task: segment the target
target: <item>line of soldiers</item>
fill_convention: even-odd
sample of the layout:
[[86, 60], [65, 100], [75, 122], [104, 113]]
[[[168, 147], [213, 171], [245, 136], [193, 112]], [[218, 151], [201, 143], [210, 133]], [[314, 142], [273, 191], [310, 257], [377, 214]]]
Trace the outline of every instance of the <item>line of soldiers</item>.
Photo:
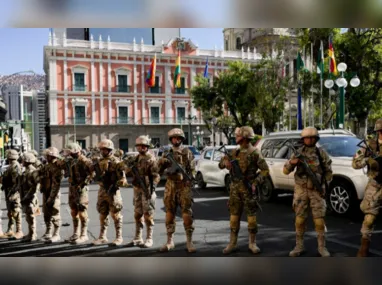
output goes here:
[[[132, 176], [134, 215], [136, 229], [134, 237], [126, 246], [153, 247], [153, 234], [156, 197], [155, 190], [162, 174], [167, 176], [163, 198], [166, 211], [165, 225], [167, 232], [167, 241], [159, 250], [165, 252], [175, 249], [174, 234], [176, 229], [175, 216], [178, 206], [181, 210], [184, 228], [187, 239], [187, 250], [191, 253], [196, 251], [192, 238], [194, 228], [192, 188], [194, 183], [186, 178], [187, 174], [195, 176], [195, 165], [193, 153], [188, 148], [181, 146], [186, 137], [181, 129], [176, 128], [167, 132], [172, 147], [158, 160], [149, 152], [150, 140], [149, 136], [138, 136], [135, 145], [139, 154], [122, 160], [123, 152], [113, 153], [114, 147], [112, 140], [105, 139], [98, 144], [98, 152], [94, 152], [91, 158], [86, 157], [77, 143], [66, 146], [64, 159], [60, 158], [59, 152], [54, 146], [45, 150], [46, 164], [41, 163], [33, 152], [24, 153], [22, 157], [24, 172], [18, 161], [18, 151], [12, 150], [7, 152], [9, 167], [0, 178], [5, 195], [8, 214], [8, 230], [3, 234], [0, 227], [0, 238], [26, 239], [28, 241], [36, 241], [36, 216], [40, 215], [37, 191], [43, 194], [42, 209], [47, 232], [41, 238], [48, 243], [60, 241], [61, 216], [60, 211], [60, 188], [63, 177], [67, 176], [70, 185], [68, 198], [73, 222], [73, 234], [64, 241], [74, 244], [79, 244], [88, 241], [87, 229], [88, 225], [88, 185], [93, 181], [97, 181], [99, 185], [97, 202], [100, 224], [100, 235], [92, 244], [97, 245], [109, 243], [106, 236], [110, 215], [114, 222], [116, 237], [110, 246], [122, 245], [123, 204], [120, 188], [129, 186], [126, 177]], [[318, 251], [323, 258], [331, 256], [325, 245], [326, 224], [324, 220], [326, 213], [326, 192], [333, 177], [331, 166], [332, 161], [325, 150], [316, 146], [320, 138], [317, 129], [313, 127], [307, 127], [300, 133], [303, 145], [298, 148], [297, 153], [304, 156], [310, 168], [322, 183], [318, 190], [302, 165], [300, 157], [294, 153], [284, 166], [283, 171], [286, 176], [295, 170], [295, 189], [292, 207], [295, 213], [296, 246], [288, 255], [292, 257], [299, 256], [305, 251], [303, 242], [306, 229], [306, 220], [310, 207], [317, 234]], [[232, 179], [228, 204], [230, 215], [230, 242], [223, 251], [224, 255], [237, 251], [237, 243], [240, 226], [240, 218], [244, 209], [247, 216], [249, 237], [248, 248], [254, 255], [261, 251], [256, 242], [256, 236], [258, 229], [256, 215], [259, 208], [259, 192], [262, 185], [269, 175], [269, 167], [260, 152], [250, 143], [255, 135], [251, 127], [245, 126], [235, 130], [236, 143], [239, 147], [230, 154], [226, 153], [219, 162], [219, 169], [229, 169]], [[375, 130], [379, 138], [367, 140], [368, 150], [361, 148], [353, 158], [353, 168], [368, 167], [369, 180], [361, 206], [365, 216], [361, 231], [362, 235], [361, 246], [357, 256], [367, 256], [371, 234], [379, 208], [381, 199], [382, 175], [379, 166], [379, 151], [382, 146], [382, 118], [376, 122]], [[25, 212], [29, 233], [24, 237], [21, 227], [21, 211]], [[243, 176], [239, 178], [234, 170], [236, 164]], [[147, 231], [145, 241], [141, 238], [145, 223]], [[16, 231], [12, 230], [16, 223]]]

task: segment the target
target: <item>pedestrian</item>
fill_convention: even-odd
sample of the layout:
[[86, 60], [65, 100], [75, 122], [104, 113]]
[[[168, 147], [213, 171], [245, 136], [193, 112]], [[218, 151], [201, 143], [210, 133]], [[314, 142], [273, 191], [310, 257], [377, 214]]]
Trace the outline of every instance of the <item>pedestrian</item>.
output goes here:
[[[269, 169], [267, 163], [261, 155], [250, 143], [254, 136], [253, 128], [246, 126], [235, 129], [236, 143], [240, 147], [232, 151], [232, 158], [224, 154], [219, 163], [219, 169], [227, 168], [230, 172], [231, 179], [229, 199], [230, 223], [230, 241], [226, 248], [223, 250], [223, 254], [229, 254], [237, 250], [237, 241], [240, 228], [240, 220], [243, 210], [246, 212], [248, 224], [249, 242], [249, 250], [254, 254], [260, 253], [260, 249], [256, 243], [256, 236], [258, 229], [256, 214], [259, 207], [258, 195], [257, 191], [260, 191], [260, 186], [269, 174]], [[240, 171], [245, 179], [241, 179], [232, 166], [232, 161], [237, 161]], [[260, 169], [260, 174], [256, 176], [256, 172]]]
[[[17, 151], [13, 149], [7, 151], [6, 156], [9, 163], [9, 167], [7, 168], [2, 176], [0, 176], [0, 182], [4, 191], [5, 198], [7, 211], [8, 221], [8, 227], [7, 232], [1, 235], [0, 238], [10, 238], [19, 239], [23, 238], [22, 225], [22, 215], [21, 202], [19, 190], [19, 180], [22, 173], [22, 168], [18, 161], [19, 155]], [[16, 223], [16, 232], [13, 231], [14, 226]]]
[[379, 210], [381, 206], [382, 196], [382, 165], [380, 165], [381, 160], [382, 138], [382, 119], [378, 119], [375, 124], [374, 131], [376, 134], [376, 138], [367, 138], [366, 143], [370, 149], [368, 152], [364, 147], [358, 150], [353, 158], [352, 167], [355, 169], [362, 169], [367, 167], [367, 175], [369, 179], [365, 189], [364, 197], [360, 205], [360, 209], [364, 214], [364, 218], [361, 229], [361, 244], [356, 257], [367, 257], [369, 253], [370, 240], [374, 229], [376, 219], [379, 213]]
[[304, 145], [297, 149], [297, 152], [304, 156], [307, 162], [321, 184], [321, 189], [316, 189], [313, 182], [304, 169], [299, 158], [298, 159], [294, 153], [284, 166], [283, 173], [288, 176], [297, 167], [294, 177], [295, 183], [293, 203], [293, 209], [295, 213], [296, 246], [288, 255], [294, 257], [300, 256], [304, 251], [304, 235], [306, 228], [306, 219], [308, 215], [308, 208], [310, 205], [317, 235], [318, 247], [318, 251], [322, 257], [329, 257], [330, 254], [325, 245], [325, 235], [326, 227], [324, 219], [326, 212], [326, 205], [325, 194], [327, 190], [327, 185], [331, 182], [333, 175], [331, 165], [332, 161], [326, 151], [322, 148], [318, 148], [316, 144], [320, 139], [319, 134], [317, 129], [313, 127], [305, 127], [301, 133], [301, 138]]
[[[159, 170], [158, 168], [157, 161], [154, 155], [148, 152], [150, 144], [150, 138], [147, 136], [140, 136], [136, 139], [136, 143], [135, 145], [139, 154], [134, 156], [131, 156], [127, 159], [125, 171], [127, 176], [132, 174], [133, 178], [134, 196], [133, 200], [134, 210], [134, 216], [136, 228], [134, 239], [126, 246], [140, 246], [145, 248], [149, 248], [153, 246], [153, 236], [154, 220], [156, 196], [155, 190], [160, 180]], [[142, 237], [143, 221], [144, 220], [147, 230], [146, 239], [144, 243]], [[149, 192], [147, 194], [139, 182], [140, 179], [143, 182]], [[138, 178], [132, 170], [132, 167], [136, 167], [139, 176]]]
[[169, 141], [172, 145], [170, 149], [166, 151], [158, 163], [159, 173], [161, 176], [165, 171], [167, 178], [165, 186], [164, 203], [166, 210], [166, 216], [165, 221], [167, 233], [167, 242], [160, 249], [161, 252], [172, 251], [175, 247], [173, 237], [176, 227], [175, 216], [177, 208], [181, 208], [184, 227], [187, 239], [187, 249], [189, 253], [197, 252], [192, 241], [192, 235], [194, 230], [193, 221], [193, 215], [192, 206], [193, 202], [191, 188], [191, 182], [186, 180], [166, 156], [168, 154], [172, 155], [177, 163], [190, 175], [194, 175], [195, 169], [194, 155], [189, 148], [181, 145], [185, 139], [184, 132], [178, 128], [174, 128], [168, 132]]
[[[116, 233], [116, 238], [109, 246], [117, 246], [123, 243], [122, 231], [123, 221], [122, 208], [123, 210], [123, 202], [119, 187], [127, 186], [125, 174], [123, 170], [123, 166], [119, 163], [119, 159], [113, 155], [114, 143], [110, 140], [106, 139], [101, 141], [98, 145], [100, 151], [101, 157], [93, 166], [96, 173], [96, 177], [99, 177], [99, 187], [97, 203], [97, 211], [99, 212], [100, 226], [101, 226], [99, 238], [93, 241], [93, 245], [99, 245], [109, 243], [106, 234], [107, 228], [109, 224], [109, 213], [114, 221]], [[97, 174], [97, 169], [101, 172]]]

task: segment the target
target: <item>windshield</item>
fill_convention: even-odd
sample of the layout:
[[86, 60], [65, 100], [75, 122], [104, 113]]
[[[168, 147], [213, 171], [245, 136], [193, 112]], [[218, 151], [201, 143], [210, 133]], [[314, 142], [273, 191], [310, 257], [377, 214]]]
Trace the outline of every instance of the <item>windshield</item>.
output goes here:
[[321, 137], [319, 143], [322, 148], [327, 151], [330, 156], [337, 157], [353, 157], [359, 148], [357, 145], [361, 140], [359, 138], [350, 136], [331, 136], [329, 137]]
[[200, 155], [200, 152], [196, 150], [196, 148], [191, 146], [188, 148], [192, 151], [193, 155]]

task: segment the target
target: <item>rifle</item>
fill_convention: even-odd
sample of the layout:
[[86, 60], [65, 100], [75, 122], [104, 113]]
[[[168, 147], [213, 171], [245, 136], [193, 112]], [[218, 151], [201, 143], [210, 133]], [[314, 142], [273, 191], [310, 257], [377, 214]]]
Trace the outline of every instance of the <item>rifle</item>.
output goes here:
[[295, 156], [295, 157], [299, 159], [301, 163], [301, 165], [305, 173], [306, 173], [313, 183], [313, 184], [317, 191], [322, 192], [323, 192], [322, 187], [322, 181], [320, 182], [315, 174], [310, 167], [306, 160], [306, 157], [299, 153], [290, 141], [292, 139], [287, 139], [281, 144], [280, 148], [285, 145], [287, 145], [293, 152]]
[[152, 194], [153, 186], [150, 180], [150, 190], [148, 189], [145, 182], [140, 175], [136, 164], [136, 159], [133, 160], [135, 161], [130, 160], [126, 162], [126, 164], [132, 171], [135, 178], [137, 179], [140, 186], [144, 191], [148, 200], [150, 199]]
[[[217, 151], [224, 153], [228, 158], [232, 167], [230, 171], [233, 177], [237, 178], [242, 181], [244, 185], [247, 189], [249, 193], [250, 196], [254, 198], [260, 210], [262, 211], [262, 209], [260, 205], [261, 198], [260, 193], [261, 185], [257, 185], [258, 187], [257, 191], [254, 194], [252, 191], [252, 186], [245, 175], [242, 172], [237, 159], [233, 159], [232, 157], [227, 150], [225, 146], [226, 145], [222, 145]], [[260, 172], [259, 172], [255, 175], [254, 179], [258, 176]]]
[[95, 174], [94, 181], [98, 182], [100, 181], [102, 177], [102, 173], [101, 169], [99, 165], [99, 162], [100, 161], [96, 160], [94, 161], [92, 166], [94, 170], [96, 175]]
[[[377, 162], [379, 166], [379, 170], [378, 175], [374, 178], [372, 178], [380, 184], [382, 184], [382, 157], [377, 153], [372, 150], [365, 139], [362, 139], [357, 145], [358, 147], [363, 148], [366, 150], [366, 155], [364, 156], [370, 157]], [[369, 164], [367, 164], [367, 165], [367, 169], [369, 172], [370, 168]], [[364, 146], [361, 145], [364, 144]]]
[[174, 168], [175, 168], [175, 172], [180, 172], [186, 180], [190, 182], [191, 184], [191, 190], [194, 190], [199, 196], [200, 194], [195, 188], [195, 184], [197, 183], [196, 179], [192, 176], [192, 174], [190, 175], [184, 170], [182, 166], [178, 164], [178, 163], [175, 159], [172, 152], [168, 152], [163, 154], [163, 157], [169, 159], [169, 160]]

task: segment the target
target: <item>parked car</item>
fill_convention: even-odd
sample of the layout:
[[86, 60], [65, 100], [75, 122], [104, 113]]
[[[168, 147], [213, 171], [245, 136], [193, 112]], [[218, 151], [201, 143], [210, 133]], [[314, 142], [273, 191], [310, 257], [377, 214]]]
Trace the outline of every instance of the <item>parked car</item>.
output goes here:
[[[320, 139], [317, 144], [318, 147], [322, 147], [329, 155], [332, 161], [333, 179], [330, 184], [326, 196], [329, 211], [342, 215], [347, 214], [359, 207], [360, 200], [363, 200], [364, 192], [368, 179], [363, 168], [357, 170], [352, 168], [352, 159], [358, 148], [357, 144], [362, 141], [352, 133], [345, 130], [324, 130], [319, 131]], [[276, 197], [280, 190], [294, 191], [294, 171], [288, 175], [283, 174], [283, 167], [285, 163], [290, 157], [292, 153], [291, 149], [282, 143], [287, 139], [292, 139], [293, 145], [301, 144], [300, 131], [291, 131], [287, 132], [282, 132], [272, 133], [266, 136], [259, 141], [256, 146], [261, 152], [269, 167], [272, 186], [267, 193], [263, 193], [264, 200], [269, 201]]]
[[[217, 151], [221, 146], [209, 146], [204, 149], [196, 166], [196, 178], [199, 188], [205, 188], [209, 184], [222, 187], [229, 193], [229, 187], [231, 180], [228, 169], [219, 169], [218, 165], [221, 158], [225, 154], [221, 151]], [[237, 146], [233, 145], [224, 146], [230, 154], [232, 150], [237, 149]]]

